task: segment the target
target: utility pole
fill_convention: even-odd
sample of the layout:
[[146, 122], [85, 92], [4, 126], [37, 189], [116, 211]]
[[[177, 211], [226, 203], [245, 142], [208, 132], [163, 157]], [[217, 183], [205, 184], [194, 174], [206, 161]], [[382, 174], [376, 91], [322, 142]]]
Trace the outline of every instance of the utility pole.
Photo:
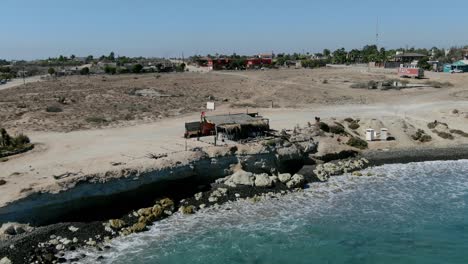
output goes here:
[[379, 17], [377, 17], [376, 28], [376, 46], [378, 50], [379, 44]]

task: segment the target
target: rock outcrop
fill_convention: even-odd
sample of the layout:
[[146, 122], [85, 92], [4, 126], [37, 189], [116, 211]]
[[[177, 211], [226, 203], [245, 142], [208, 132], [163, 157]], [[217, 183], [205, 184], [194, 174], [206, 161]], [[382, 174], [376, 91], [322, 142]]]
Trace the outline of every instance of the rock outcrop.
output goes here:
[[273, 186], [273, 180], [271, 179], [270, 178], [268, 174], [260, 174], [255, 176], [255, 182], [254, 182], [256, 187], [264, 187], [269, 188]]
[[314, 171], [313, 170], [314, 176], [314, 180], [322, 182], [328, 181], [331, 176], [338, 175], [351, 172], [365, 168], [369, 161], [363, 158], [361, 159], [353, 159], [345, 161], [340, 161], [336, 163], [329, 163], [321, 164], [317, 165]]

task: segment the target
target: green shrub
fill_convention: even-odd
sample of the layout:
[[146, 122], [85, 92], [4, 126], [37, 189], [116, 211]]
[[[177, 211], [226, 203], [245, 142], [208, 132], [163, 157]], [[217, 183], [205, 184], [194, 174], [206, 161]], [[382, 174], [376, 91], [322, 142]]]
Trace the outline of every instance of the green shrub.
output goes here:
[[459, 135], [460, 136], [464, 137], [468, 137], [468, 133], [464, 132], [465, 131], [455, 129], [451, 129], [450, 132], [450, 133]]
[[57, 106], [49, 106], [46, 108], [46, 112], [55, 113], [59, 112], [63, 112], [63, 109]]
[[426, 81], [424, 84], [431, 86], [435, 88], [454, 87], [453, 86], [453, 84], [449, 82], [445, 82], [431, 81]]
[[30, 141], [29, 137], [23, 134], [19, 134], [19, 135], [13, 138], [13, 144], [16, 146], [22, 146], [30, 143]]
[[356, 89], [364, 89], [368, 88], [368, 84], [366, 83], [357, 83], [353, 84], [349, 87]]
[[411, 137], [413, 140], [422, 142], [422, 143], [431, 141], [432, 139], [432, 137], [431, 136], [426, 134], [424, 130], [418, 129], [415, 134], [414, 133]]
[[320, 122], [319, 125], [320, 130], [324, 131], [325, 132], [330, 132], [330, 127], [328, 126], [329, 125], [323, 122]]
[[343, 127], [341, 126], [335, 125], [333, 126], [329, 126], [329, 131], [334, 134], [341, 134], [345, 133], [345, 131]]
[[418, 129], [415, 134], [411, 135], [411, 138], [414, 140], [419, 140], [421, 137], [425, 132], [423, 130], [419, 129]]
[[369, 146], [368, 145], [367, 141], [357, 137], [353, 137], [348, 140], [347, 145], [360, 149], [365, 149]]
[[429, 142], [433, 139], [432, 138], [430, 135], [425, 134], [423, 135], [419, 138], [419, 141], [423, 143], [428, 142]]
[[361, 126], [356, 122], [352, 122], [348, 125], [348, 129], [349, 128], [353, 130], [355, 130], [359, 128]]
[[433, 122], [429, 123], [428, 122], [427, 127], [430, 129], [434, 129], [437, 125], [437, 123]]
[[446, 132], [434, 130], [432, 131], [435, 133], [440, 137], [444, 139], [446, 139], [453, 140], [454, 138], [455, 137], [451, 134]]
[[107, 120], [105, 118], [101, 117], [93, 116], [94, 117], [89, 117], [85, 119], [87, 121], [85, 122], [94, 123], [107, 123]]

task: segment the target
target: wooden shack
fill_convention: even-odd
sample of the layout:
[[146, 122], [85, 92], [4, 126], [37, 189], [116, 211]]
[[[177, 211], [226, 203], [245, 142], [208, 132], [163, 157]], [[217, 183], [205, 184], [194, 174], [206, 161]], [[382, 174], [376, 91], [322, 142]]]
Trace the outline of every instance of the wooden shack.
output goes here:
[[186, 123], [186, 130], [185, 137], [202, 136], [207, 136], [214, 135], [218, 138], [232, 140], [237, 140], [256, 137], [263, 136], [265, 132], [269, 131], [269, 120], [258, 115], [258, 113], [240, 113], [236, 114], [219, 115], [209, 116], [202, 114], [200, 122], [194, 122]]

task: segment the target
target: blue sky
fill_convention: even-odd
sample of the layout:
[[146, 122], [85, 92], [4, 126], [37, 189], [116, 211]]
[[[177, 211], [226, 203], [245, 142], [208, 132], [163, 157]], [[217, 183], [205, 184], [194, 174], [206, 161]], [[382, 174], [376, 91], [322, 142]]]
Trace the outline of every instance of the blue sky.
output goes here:
[[131, 0], [0, 0], [0, 58], [13, 59], [30, 59], [73, 54], [79, 56], [108, 54], [112, 50], [118, 55], [139, 56], [179, 56], [183, 51], [185, 55], [225, 53], [252, 54], [263, 52], [319, 52], [327, 47], [333, 49], [344, 47], [349, 49], [375, 43], [376, 21], [380, 17], [380, 45], [389, 48], [411, 46], [430, 47], [434, 46], [445, 47], [468, 44], [468, 0], [437, 1], [433, 0], [326, 0], [289, 0], [285, 1], [267, 0]]

